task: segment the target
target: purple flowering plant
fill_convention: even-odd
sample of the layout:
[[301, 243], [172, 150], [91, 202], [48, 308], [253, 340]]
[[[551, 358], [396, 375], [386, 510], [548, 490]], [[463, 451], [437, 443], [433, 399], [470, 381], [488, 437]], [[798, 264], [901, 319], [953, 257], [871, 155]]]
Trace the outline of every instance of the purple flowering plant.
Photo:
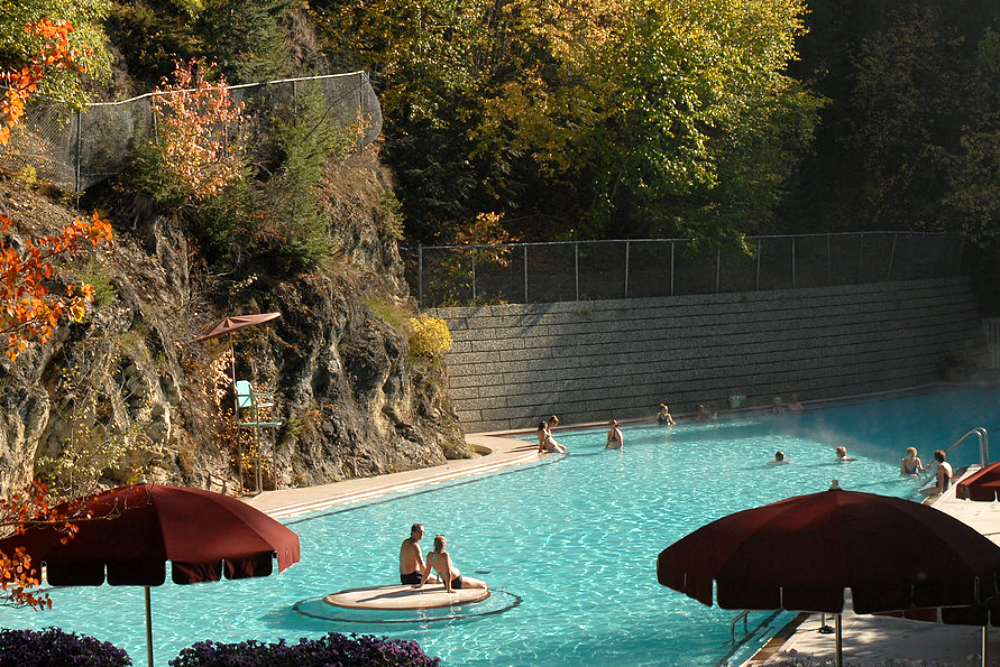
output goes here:
[[127, 667], [133, 664], [126, 651], [106, 642], [87, 636], [79, 636], [74, 633], [68, 633], [56, 627], [51, 627], [41, 631], [28, 630], [0, 629], [0, 667], [51, 667], [56, 665], [78, 667]]
[[380, 638], [373, 635], [347, 635], [331, 632], [318, 639], [303, 638], [291, 645], [284, 640], [269, 644], [251, 640], [238, 643], [226, 644], [209, 641], [200, 642], [182, 650], [178, 657], [169, 662], [170, 667], [441, 667], [440, 659], [428, 656], [415, 641]]

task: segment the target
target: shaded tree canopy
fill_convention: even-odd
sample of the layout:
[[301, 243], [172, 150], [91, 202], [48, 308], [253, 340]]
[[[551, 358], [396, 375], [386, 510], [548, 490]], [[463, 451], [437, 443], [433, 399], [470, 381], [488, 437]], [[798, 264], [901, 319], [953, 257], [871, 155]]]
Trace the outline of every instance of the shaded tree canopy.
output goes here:
[[809, 139], [820, 100], [783, 72], [795, 55], [795, 39], [803, 33], [804, 3], [795, 0], [737, 3], [714, 0], [547, 0], [543, 2], [464, 0], [444, 4], [422, 0], [380, 0], [362, 7], [338, 0], [312, 2], [333, 60], [370, 69], [381, 85], [386, 123], [385, 158], [396, 174], [409, 236], [423, 241], [452, 237], [455, 228], [488, 211], [502, 213], [510, 231], [525, 238], [640, 236], [692, 233], [710, 235], [735, 230], [738, 219], [764, 225], [798, 151]]

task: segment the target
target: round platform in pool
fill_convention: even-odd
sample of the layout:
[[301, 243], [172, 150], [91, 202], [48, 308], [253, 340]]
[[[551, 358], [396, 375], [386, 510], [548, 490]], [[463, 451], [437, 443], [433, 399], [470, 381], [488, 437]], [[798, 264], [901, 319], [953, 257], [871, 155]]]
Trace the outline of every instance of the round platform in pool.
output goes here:
[[352, 609], [401, 610], [426, 609], [478, 602], [487, 599], [490, 595], [489, 589], [469, 588], [457, 589], [452, 593], [446, 592], [443, 584], [431, 584], [415, 590], [411, 585], [383, 585], [343, 590], [326, 596], [323, 601], [330, 605]]

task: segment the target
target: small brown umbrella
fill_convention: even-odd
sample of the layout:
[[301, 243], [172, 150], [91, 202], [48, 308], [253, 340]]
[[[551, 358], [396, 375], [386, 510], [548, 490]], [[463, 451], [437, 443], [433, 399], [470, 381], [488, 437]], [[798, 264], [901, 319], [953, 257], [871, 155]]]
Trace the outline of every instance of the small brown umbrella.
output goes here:
[[62, 586], [101, 585], [106, 579], [110, 585], [136, 585], [145, 587], [148, 663], [153, 665], [150, 596], [149, 587], [166, 583], [166, 562], [171, 561], [171, 579], [178, 585], [232, 579], [267, 576], [273, 573], [275, 557], [279, 573], [300, 559], [299, 536], [274, 519], [237, 499], [203, 490], [143, 483], [113, 489], [93, 496], [69, 501], [55, 508], [60, 514], [91, 517], [73, 521], [79, 529], [75, 537], [63, 544], [64, 533], [56, 526], [31, 526], [22, 534], [0, 540], [0, 551], [10, 554], [22, 546], [33, 563], [44, 563], [47, 583]]
[[272, 312], [268, 313], [230, 316], [223, 319], [207, 332], [196, 338], [191, 342], [203, 342], [207, 340], [223, 336], [245, 327], [264, 323], [279, 318], [282, 314], [279, 312]]
[[903, 499], [837, 489], [793, 498], [723, 517], [682, 538], [659, 554], [657, 569], [659, 582], [707, 605], [713, 604], [713, 583], [718, 606], [728, 609], [783, 609], [837, 614], [836, 664], [842, 665], [840, 616], [845, 602], [845, 589], [851, 588], [854, 610], [859, 613], [887, 612], [916, 607], [968, 607], [982, 604], [997, 594], [1000, 571], [1000, 548], [966, 524], [934, 508]]

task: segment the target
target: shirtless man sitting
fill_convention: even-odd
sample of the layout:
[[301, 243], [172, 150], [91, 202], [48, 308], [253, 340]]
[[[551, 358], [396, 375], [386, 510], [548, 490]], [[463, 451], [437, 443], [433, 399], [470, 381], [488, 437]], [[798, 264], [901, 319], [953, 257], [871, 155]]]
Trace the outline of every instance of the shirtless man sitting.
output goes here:
[[[399, 555], [400, 580], [402, 584], [412, 585], [421, 583], [421, 578], [424, 567], [424, 562], [421, 549], [418, 542], [424, 535], [424, 528], [422, 523], [414, 523], [411, 528], [410, 536], [402, 542]], [[436, 583], [437, 579], [432, 574], [429, 578], [429, 583]]]

